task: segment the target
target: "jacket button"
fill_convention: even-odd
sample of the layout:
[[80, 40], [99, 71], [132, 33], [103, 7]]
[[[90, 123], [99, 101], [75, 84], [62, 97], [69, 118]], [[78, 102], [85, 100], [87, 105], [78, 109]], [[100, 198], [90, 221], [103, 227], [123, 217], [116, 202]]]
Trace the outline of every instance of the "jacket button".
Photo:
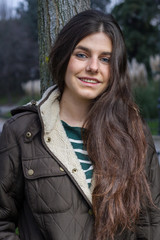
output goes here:
[[76, 167], [75, 169], [74, 167], [72, 170], [72, 173], [76, 173], [77, 171]]
[[93, 215], [93, 213], [92, 209], [88, 209], [90, 210], [88, 211], [89, 215]]
[[64, 172], [64, 169], [61, 167], [60, 166], [60, 171]]
[[46, 141], [49, 142], [51, 142], [51, 138], [49, 137], [47, 137]]
[[35, 100], [31, 100], [31, 105], [36, 105], [37, 103]]
[[34, 170], [33, 169], [29, 169], [28, 171], [28, 175], [31, 176], [34, 174]]
[[32, 136], [31, 132], [27, 132], [26, 135], [27, 138], [30, 138]]

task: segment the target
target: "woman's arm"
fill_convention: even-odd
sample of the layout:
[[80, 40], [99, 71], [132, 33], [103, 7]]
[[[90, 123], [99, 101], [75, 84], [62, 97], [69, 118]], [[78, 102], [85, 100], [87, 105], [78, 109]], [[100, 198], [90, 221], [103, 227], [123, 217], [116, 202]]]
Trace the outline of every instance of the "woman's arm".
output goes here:
[[23, 183], [21, 166], [20, 157], [20, 152], [19, 147], [14, 128], [12, 128], [14, 122], [11, 118], [4, 126], [2, 133], [0, 137], [0, 239], [11, 240], [18, 240], [19, 238], [15, 231], [17, 225], [18, 219], [18, 212], [21, 206], [23, 195]]

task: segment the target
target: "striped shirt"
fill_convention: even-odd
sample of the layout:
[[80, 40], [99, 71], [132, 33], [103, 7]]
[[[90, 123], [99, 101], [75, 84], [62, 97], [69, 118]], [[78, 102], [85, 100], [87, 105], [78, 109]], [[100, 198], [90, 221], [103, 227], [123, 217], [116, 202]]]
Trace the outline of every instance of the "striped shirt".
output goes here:
[[72, 127], [67, 124], [63, 120], [62, 123], [70, 142], [79, 161], [84, 172], [86, 177], [86, 181], [87, 181], [89, 188], [91, 185], [91, 181], [93, 173], [93, 167], [92, 163], [89, 158], [88, 155], [88, 154], [85, 148], [82, 140], [81, 131], [82, 129], [79, 127]]

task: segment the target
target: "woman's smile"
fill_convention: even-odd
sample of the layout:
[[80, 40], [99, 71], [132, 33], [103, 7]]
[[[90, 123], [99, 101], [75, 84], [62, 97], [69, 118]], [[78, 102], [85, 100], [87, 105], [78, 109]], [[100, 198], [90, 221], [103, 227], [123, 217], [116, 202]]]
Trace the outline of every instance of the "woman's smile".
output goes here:
[[93, 84], [98, 84], [101, 82], [99, 80], [95, 78], [83, 77], [79, 77], [78, 79], [83, 82], [86, 83], [88, 83], [92, 85]]

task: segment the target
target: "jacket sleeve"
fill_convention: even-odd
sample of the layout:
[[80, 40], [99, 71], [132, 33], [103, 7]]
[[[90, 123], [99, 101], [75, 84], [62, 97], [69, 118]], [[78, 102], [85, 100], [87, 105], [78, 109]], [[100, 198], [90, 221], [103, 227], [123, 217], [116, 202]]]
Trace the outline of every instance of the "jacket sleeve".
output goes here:
[[155, 149], [154, 143], [152, 137], [148, 128], [146, 129], [147, 147], [148, 145], [146, 160], [146, 170], [148, 181], [150, 185], [150, 188], [153, 202], [155, 206], [155, 207], [151, 206], [141, 212], [143, 213], [140, 215], [140, 219], [137, 233], [137, 238], [135, 239], [142, 240], [142, 239], [149, 240], [160, 240], [160, 166], [158, 160], [158, 156]]
[[22, 173], [20, 161], [20, 153], [17, 139], [16, 134], [12, 125], [13, 120], [11, 118], [4, 126], [3, 130], [0, 137], [0, 239], [7, 240], [17, 240], [20, 238], [16, 235], [15, 230], [17, 225], [18, 219], [18, 212], [21, 205], [22, 200], [23, 196], [22, 187], [23, 183], [22, 182]]

